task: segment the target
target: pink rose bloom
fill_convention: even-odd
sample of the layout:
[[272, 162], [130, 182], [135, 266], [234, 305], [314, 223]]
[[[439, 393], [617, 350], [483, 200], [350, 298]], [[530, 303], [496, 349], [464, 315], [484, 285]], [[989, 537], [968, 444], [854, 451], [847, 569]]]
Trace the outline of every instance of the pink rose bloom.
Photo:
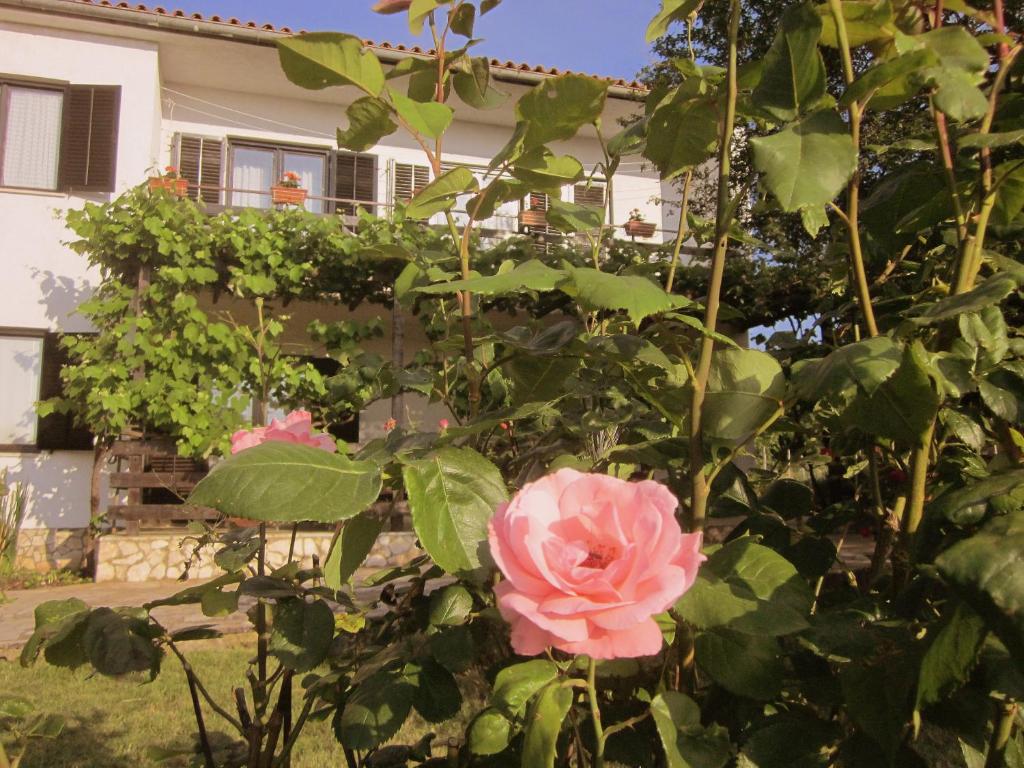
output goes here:
[[234, 454], [262, 443], [276, 441], [303, 444], [333, 453], [338, 449], [334, 438], [328, 434], [313, 434], [311, 413], [304, 411], [292, 411], [283, 422], [275, 418], [269, 426], [237, 431], [231, 437], [231, 453]]
[[653, 616], [667, 610], [693, 583], [704, 556], [700, 553], [702, 534], [683, 534], [674, 515], [678, 502], [665, 486], [653, 481], [629, 482], [607, 476], [564, 469], [525, 486], [509, 503], [500, 505], [489, 525], [490, 551], [505, 577], [495, 588], [500, 613], [511, 625], [511, 644], [519, 655], [538, 655], [551, 646], [572, 654], [585, 654], [596, 659], [630, 658], [658, 654], [663, 644], [662, 634]]

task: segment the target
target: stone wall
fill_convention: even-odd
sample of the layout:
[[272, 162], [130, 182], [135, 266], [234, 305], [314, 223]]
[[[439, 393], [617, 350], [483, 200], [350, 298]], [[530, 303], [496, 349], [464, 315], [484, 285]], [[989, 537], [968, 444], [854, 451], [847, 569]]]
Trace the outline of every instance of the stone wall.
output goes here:
[[15, 566], [43, 573], [59, 569], [80, 570], [83, 564], [84, 546], [87, 530], [83, 528], [69, 529], [24, 528], [19, 531]]
[[[183, 573], [186, 561], [193, 554], [194, 542], [183, 542], [182, 530], [171, 530], [166, 532], [148, 532], [135, 535], [113, 534], [101, 537], [97, 545], [97, 582], [118, 581], [132, 582], [165, 579], [177, 579]], [[422, 553], [415, 545], [415, 533], [391, 532], [381, 534], [364, 565], [369, 568], [380, 568], [396, 565], [404, 565]], [[315, 553], [322, 563], [327, 555], [332, 536], [332, 532], [300, 532], [296, 538], [295, 557], [310, 567]], [[272, 531], [268, 533], [267, 562], [270, 568], [278, 567], [286, 562], [290, 539], [290, 531]], [[213, 548], [208, 548], [194, 558], [188, 574], [193, 579], [210, 578], [223, 572], [213, 563]]]

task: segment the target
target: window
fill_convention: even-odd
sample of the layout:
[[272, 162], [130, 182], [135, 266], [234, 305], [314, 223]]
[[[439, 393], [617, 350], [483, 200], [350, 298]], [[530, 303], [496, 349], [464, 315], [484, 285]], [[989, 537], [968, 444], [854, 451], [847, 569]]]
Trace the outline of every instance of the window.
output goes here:
[[328, 152], [287, 147], [237, 143], [230, 145], [231, 172], [229, 185], [232, 189], [230, 196], [232, 205], [245, 207], [268, 208], [272, 203], [270, 189], [281, 180], [285, 173], [291, 172], [299, 175], [299, 185], [308, 191], [311, 197], [305, 204], [305, 209], [315, 213], [325, 213], [325, 205]]
[[407, 203], [423, 188], [430, 184], [430, 169], [426, 166], [402, 163], [395, 163], [394, 168], [394, 193], [393, 198], [395, 202]]
[[0, 81], [0, 186], [44, 190], [114, 191], [117, 131], [119, 113], [120, 88], [107, 86], [59, 86]]
[[209, 204], [221, 204], [223, 142], [218, 139], [197, 136], [179, 135], [177, 141], [177, 166], [180, 176], [189, 182], [188, 196], [194, 200], [201, 200]]
[[339, 152], [335, 154], [335, 175], [334, 196], [340, 200], [335, 205], [336, 212], [350, 216], [354, 215], [360, 206], [373, 214], [374, 206], [366, 204], [376, 200], [377, 174], [376, 156]]
[[605, 205], [605, 184], [593, 183], [591, 184], [578, 184], [574, 186], [574, 202], [578, 204], [597, 208], [604, 209]]

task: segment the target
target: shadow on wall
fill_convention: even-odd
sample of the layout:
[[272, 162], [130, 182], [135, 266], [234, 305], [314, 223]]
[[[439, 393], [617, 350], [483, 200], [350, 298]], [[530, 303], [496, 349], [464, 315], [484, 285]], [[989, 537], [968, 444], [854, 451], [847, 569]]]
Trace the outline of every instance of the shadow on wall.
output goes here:
[[93, 296], [95, 288], [89, 281], [56, 274], [48, 270], [32, 269], [32, 278], [37, 281], [43, 298], [40, 303], [45, 307], [46, 316], [52, 327], [60, 328], [85, 323], [84, 318], [78, 318], [81, 322], [77, 324], [69, 324], [67, 320], [77, 315], [78, 306]]

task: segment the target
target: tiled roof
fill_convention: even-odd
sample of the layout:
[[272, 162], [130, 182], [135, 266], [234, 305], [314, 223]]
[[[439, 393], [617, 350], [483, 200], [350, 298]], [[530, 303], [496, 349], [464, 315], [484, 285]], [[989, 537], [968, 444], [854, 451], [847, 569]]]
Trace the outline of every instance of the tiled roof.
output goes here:
[[[293, 30], [286, 26], [277, 27], [268, 23], [261, 23], [213, 14], [205, 16], [199, 13], [192, 13], [179, 9], [169, 10], [163, 7], [107, 0], [62, 0], [70, 4], [98, 6], [121, 10], [128, 12], [189, 19], [201, 22], [262, 31], [284, 35], [301, 33], [306, 30]], [[542, 75], [554, 76], [573, 72], [569, 70], [491, 58], [490, 63], [493, 68], [499, 70], [534, 73]], [[415, 45], [411, 46], [368, 40], [363, 40], [366, 46], [380, 50], [425, 55], [431, 55], [435, 52]], [[642, 91], [647, 88], [639, 82], [618, 78], [597, 76], [615, 86]]]

